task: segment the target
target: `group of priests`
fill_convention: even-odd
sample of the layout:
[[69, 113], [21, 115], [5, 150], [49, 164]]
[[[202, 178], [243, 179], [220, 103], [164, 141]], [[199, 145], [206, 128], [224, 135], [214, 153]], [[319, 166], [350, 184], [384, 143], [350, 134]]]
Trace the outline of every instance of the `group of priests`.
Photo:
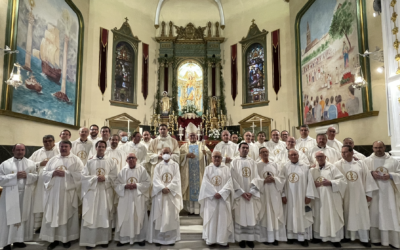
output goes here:
[[266, 141], [266, 134], [261, 131], [256, 136], [249, 132], [244, 133], [244, 140], [240, 142], [226, 130], [221, 133], [221, 140], [211, 153], [204, 141], [198, 141], [196, 133], [188, 133], [188, 142], [179, 146], [178, 142], [168, 134], [168, 127], [163, 124], [159, 126], [159, 136], [153, 139], [148, 131], [133, 133], [130, 141], [126, 132], [111, 135], [110, 127], [93, 125], [89, 128], [83, 127], [79, 130], [79, 138], [71, 142], [71, 132], [65, 129], [60, 134], [60, 141], [56, 143], [53, 135], [43, 136], [43, 148], [35, 151], [29, 159], [25, 158], [25, 146], [21, 143], [15, 144], [12, 151], [14, 156], [0, 164], [0, 185], [3, 189], [0, 199], [0, 248], [6, 249], [26, 247], [24, 242], [33, 240], [34, 233], [38, 233], [41, 240], [51, 242], [46, 248], [51, 250], [59, 246], [69, 248], [73, 240], [79, 240], [79, 245], [91, 249], [97, 246], [108, 247], [109, 242], [114, 239], [118, 246], [137, 244], [144, 247], [146, 241], [158, 245], [173, 245], [180, 240], [180, 212], [184, 209], [191, 215], [200, 215], [203, 219], [203, 238], [210, 247], [229, 248], [229, 243], [238, 242], [241, 248], [254, 248], [254, 241], [275, 245], [281, 241], [291, 244], [298, 243], [305, 247], [310, 243], [331, 242], [336, 247], [341, 247], [341, 242], [360, 241], [366, 248], [373, 244], [400, 248], [400, 164], [386, 152], [384, 143], [378, 140], [372, 144], [373, 153], [367, 157], [354, 150], [354, 140], [348, 137], [341, 142], [335, 139], [336, 131], [333, 126], [315, 139], [310, 137], [307, 125], [300, 126], [301, 137], [296, 140], [286, 131], [271, 130], [271, 141]]

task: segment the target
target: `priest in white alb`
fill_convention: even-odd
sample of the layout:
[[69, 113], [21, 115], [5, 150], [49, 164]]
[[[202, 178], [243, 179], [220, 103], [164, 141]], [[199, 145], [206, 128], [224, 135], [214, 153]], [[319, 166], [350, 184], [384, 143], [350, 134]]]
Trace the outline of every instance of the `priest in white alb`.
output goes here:
[[311, 167], [315, 167], [317, 164], [316, 157], [316, 153], [320, 151], [322, 151], [326, 157], [326, 161], [327, 161], [332, 164], [341, 159], [341, 154], [335, 149], [327, 145], [327, 138], [326, 134], [318, 134], [316, 138], [317, 142], [317, 146], [313, 147], [312, 149], [308, 151], [308, 157]]
[[107, 126], [103, 126], [102, 128], [101, 126], [100, 133], [101, 137], [96, 140], [96, 141], [92, 141], [92, 147], [91, 151], [89, 155], [89, 159], [90, 159], [96, 156], [97, 153], [96, 146], [97, 141], [101, 140], [105, 141], [107, 143], [107, 147], [110, 147], [110, 139], [109, 141], [111, 134], [111, 129]]
[[100, 140], [96, 142], [96, 155], [88, 161], [82, 173], [82, 219], [79, 246], [85, 246], [88, 250], [100, 245], [104, 248], [108, 248], [108, 243], [112, 240], [112, 221], [114, 217], [114, 183], [118, 173], [118, 168], [115, 163], [111, 158], [105, 157], [106, 145], [107, 145], [105, 141]]
[[201, 209], [200, 214], [203, 219], [203, 232], [202, 237], [211, 248], [217, 245], [217, 244], [222, 247], [229, 247], [229, 242], [234, 243], [234, 225], [232, 215], [233, 194], [234, 194], [230, 168], [222, 163], [222, 156], [220, 152], [214, 151], [212, 154], [212, 163], [206, 167], [199, 196], [199, 202], [201, 205]]
[[260, 187], [258, 187], [260, 176], [259, 178], [256, 162], [248, 156], [249, 145], [243, 141], [239, 146], [240, 157], [234, 159], [231, 165], [231, 174], [235, 193], [234, 196], [234, 203], [233, 207], [235, 226], [235, 238], [241, 248], [245, 248], [246, 244], [250, 248], [254, 248], [254, 240], [256, 240], [258, 236], [258, 228], [257, 224], [263, 216], [261, 207], [260, 192]]
[[61, 242], [65, 248], [69, 248], [72, 244], [69, 242], [79, 238], [79, 223], [78, 206], [80, 205], [81, 189], [81, 174], [84, 166], [80, 158], [71, 153], [72, 142], [67, 141], [61, 141], [59, 145], [60, 154], [55, 156], [49, 160], [43, 171], [43, 176], [45, 189], [44, 196], [44, 211], [42, 224], [41, 228], [40, 239], [52, 243], [46, 248], [49, 250], [54, 249]]
[[146, 146], [140, 142], [141, 138], [141, 136], [139, 132], [134, 132], [131, 137], [132, 140], [124, 145], [124, 146], [120, 149], [124, 151], [126, 155], [133, 153], [136, 155], [138, 163], [142, 165], [144, 165], [147, 161], [148, 163], [148, 151]]
[[370, 172], [361, 161], [355, 161], [353, 158], [353, 151], [352, 147], [347, 145], [341, 148], [342, 159], [338, 161], [334, 164], [341, 172], [347, 180], [347, 185], [344, 197], [344, 208], [345, 230], [345, 239], [341, 242], [350, 242], [359, 239], [365, 247], [371, 247], [369, 240], [369, 236], [370, 222], [368, 204], [372, 199], [372, 192], [379, 189]]
[[341, 150], [343, 145], [344, 144], [335, 138], [336, 134], [336, 128], [331, 126], [331, 127], [328, 128], [326, 132], [328, 138], [327, 143], [327, 145], [333, 148], [339, 152], [341, 152]]
[[91, 142], [95, 144], [97, 141], [101, 139], [101, 137], [98, 137], [99, 129], [98, 125], [94, 124], [93, 124], [89, 127], [90, 131], [90, 136], [88, 138]]
[[326, 157], [322, 151], [318, 151], [315, 155], [317, 163], [316, 167], [309, 170], [309, 178], [307, 192], [307, 197], [313, 200], [312, 203], [312, 207], [314, 220], [313, 229], [313, 238], [312, 243], [317, 243], [329, 241], [332, 242], [333, 246], [338, 248], [342, 247], [340, 242], [344, 237], [344, 225], [343, 200], [346, 189], [347, 182], [343, 174], [332, 164], [327, 161]]
[[[149, 147], [150, 144], [153, 139], [152, 139], [149, 131], [143, 131], [142, 136], [142, 140], [139, 142], [145, 146], [147, 151], [148, 151]], [[146, 169], [149, 175], [151, 175], [151, 169], [152, 165], [149, 161], [149, 154], [147, 154], [146, 159], [146, 163], [142, 164]]]
[[308, 174], [309, 172], [309, 166], [300, 160], [299, 155], [299, 151], [295, 149], [290, 149], [288, 152], [289, 161], [283, 164], [281, 169], [282, 174], [286, 181], [283, 193], [282, 194], [282, 202], [284, 206], [287, 234], [287, 244], [293, 244], [296, 239], [302, 246], [307, 247], [309, 246], [308, 240], [312, 239], [312, 235], [313, 213], [311, 209], [311, 199], [307, 198], [306, 196], [309, 178]]
[[111, 138], [111, 140], [110, 147], [107, 147], [105, 154], [105, 156], [112, 159], [117, 167], [118, 171], [118, 172], [125, 166], [126, 162], [126, 157], [127, 153], [120, 148], [122, 148], [127, 145], [118, 146], [119, 144], [119, 139], [120, 137], [116, 134], [114, 134]]
[[117, 210], [117, 220], [114, 240], [118, 241], [117, 246], [118, 247], [128, 244], [138, 243], [139, 246], [144, 246], [148, 228], [147, 201], [149, 198], [149, 190], [151, 182], [150, 177], [145, 168], [137, 162], [137, 158], [134, 153], [130, 153], [126, 159], [126, 165], [118, 174], [118, 176], [115, 182], [115, 192], [119, 198]]
[[214, 151], [219, 151], [223, 157], [222, 161], [226, 166], [230, 167], [231, 165], [232, 160], [239, 154], [238, 151], [238, 145], [230, 140], [230, 133], [228, 130], [224, 130], [221, 134], [221, 139], [222, 141], [217, 144], [214, 149]]
[[362, 160], [366, 159], [366, 156], [359, 152], [354, 149], [355, 143], [353, 139], [349, 137], [348, 137], [343, 140], [343, 145], [348, 145], [352, 147], [353, 151], [353, 159], [357, 161], [358, 160]]
[[279, 130], [275, 129], [274, 128], [271, 132], [271, 140], [266, 143], [266, 146], [269, 151], [271, 160], [272, 159], [274, 159], [274, 157], [278, 155], [280, 152], [286, 148], [286, 143], [280, 140], [280, 134]]
[[53, 135], [45, 135], [43, 138], [43, 147], [33, 153], [29, 159], [35, 162], [36, 168], [38, 175], [38, 179], [36, 187], [34, 193], [35, 199], [34, 197], [33, 211], [35, 219], [35, 223], [34, 228], [36, 228], [35, 233], [40, 233], [40, 228], [42, 223], [43, 215], [43, 199], [44, 191], [43, 174], [43, 170], [49, 160], [56, 155], [59, 154], [59, 150], [55, 144], [55, 140]]
[[119, 147], [126, 145], [127, 141], [128, 143], [129, 136], [128, 138], [128, 133], [124, 131], [120, 131], [119, 136], [120, 140], [118, 144]]
[[302, 151], [304, 154], [308, 155], [308, 151], [315, 147], [317, 144], [316, 139], [310, 137], [309, 134], [309, 129], [308, 125], [305, 124], [300, 126], [300, 133], [301, 137], [296, 140], [296, 148], [298, 151]]
[[70, 130], [66, 129], [65, 129], [61, 131], [59, 135], [60, 139], [61, 140], [55, 143], [55, 144], [58, 149], [59, 147], [59, 143], [62, 141], [69, 141], [71, 137], [71, 133]]
[[279, 241], [287, 241], [284, 214], [281, 197], [285, 182], [285, 179], [281, 172], [280, 167], [275, 163], [269, 161], [269, 152], [267, 148], [263, 147], [259, 149], [261, 161], [257, 163], [258, 175], [262, 178], [258, 180], [260, 189], [262, 213], [264, 215], [261, 217], [259, 222], [260, 232], [257, 241], [261, 242], [267, 245], [271, 244], [277, 246]]
[[[286, 147], [285, 150], [281, 150], [274, 158], [273, 161], [281, 166], [283, 166], [285, 163], [290, 161], [290, 160], [288, 156], [289, 152], [291, 149], [295, 149], [296, 143], [296, 141], [294, 137], [290, 137], [290, 135], [287, 139], [286, 143]], [[298, 151], [299, 156], [299, 160], [305, 164], [305, 165], [310, 166], [310, 164], [307, 156], [302, 151]]]
[[[88, 138], [89, 134], [89, 130], [85, 127], [81, 127], [79, 130], [79, 138], [72, 142], [72, 146], [71, 153], [72, 153], [79, 157], [84, 165], [86, 164], [90, 153], [93, 147], [93, 143]], [[95, 143], [98, 141], [94, 142]]]
[[166, 245], [173, 246], [175, 242], [180, 240], [180, 221], [179, 212], [183, 209], [183, 205], [179, 167], [178, 163], [177, 163], [171, 159], [172, 150], [168, 147], [161, 149], [162, 160], [154, 169], [152, 184], [152, 191], [151, 195], [152, 199], [152, 204], [147, 235], [147, 241], [150, 243], [156, 243], [156, 246]]
[[247, 156], [255, 161], [260, 160], [258, 152], [259, 147], [255, 145], [251, 140], [253, 134], [249, 131], [246, 131], [243, 136], [244, 140], [241, 142], [246, 142], [249, 148], [249, 152], [248, 152]]
[[179, 164], [180, 160], [179, 152], [180, 153], [179, 145], [176, 139], [172, 138], [168, 133], [168, 129], [167, 125], [163, 124], [162, 123], [159, 127], [159, 136], [151, 141], [150, 145], [149, 145], [147, 153], [148, 153], [148, 159], [152, 166], [151, 171], [151, 177], [153, 177], [153, 173], [155, 166], [159, 163], [163, 161], [162, 154], [162, 149], [168, 146], [171, 150], [171, 160]]
[[266, 135], [264, 131], [261, 131], [257, 133], [257, 140], [254, 144], [259, 148], [263, 147], [267, 147], [267, 142], [265, 141], [266, 139]]
[[385, 152], [386, 145], [381, 141], [377, 141], [373, 143], [373, 149], [374, 153], [369, 157], [364, 160], [364, 163], [378, 185], [379, 189], [372, 192], [372, 200], [369, 208], [371, 228], [370, 229], [370, 238], [373, 245], [379, 246], [381, 245], [386, 246], [390, 245], [395, 248], [400, 248], [400, 192], [400, 163]]
[[13, 248], [22, 248], [26, 247], [25, 241], [31, 241], [33, 238], [34, 230], [34, 221], [33, 206], [34, 192], [36, 185], [38, 176], [37, 175], [35, 163], [25, 157], [25, 145], [21, 144], [15, 144], [12, 149], [13, 157], [3, 162], [0, 166], [0, 186], [3, 187], [2, 193], [0, 199], [0, 247], [4, 250], [11, 250], [11, 244], [13, 244]]
[[[180, 151], [180, 171], [182, 186], [182, 190], [184, 205], [184, 209], [189, 212], [190, 215], [196, 214], [200, 214], [200, 205], [198, 201], [200, 189], [205, 168], [209, 164], [210, 160], [211, 152], [206, 145], [204, 145], [202, 141], [197, 141], [197, 136], [195, 132], [190, 132], [188, 136], [189, 141], [181, 146]], [[188, 130], [190, 124], [186, 129]]]

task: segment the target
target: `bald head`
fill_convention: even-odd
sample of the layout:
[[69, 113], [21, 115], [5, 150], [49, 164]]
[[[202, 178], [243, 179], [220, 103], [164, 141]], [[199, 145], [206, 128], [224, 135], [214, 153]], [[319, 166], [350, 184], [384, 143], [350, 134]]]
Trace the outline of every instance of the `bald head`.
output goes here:
[[218, 167], [221, 165], [222, 160], [222, 156], [221, 152], [217, 151], [213, 151], [212, 156], [212, 161], [215, 166]]
[[79, 130], [79, 134], [81, 142], [82, 141], [86, 141], [89, 135], [89, 131], [90, 132], [88, 128], [85, 127], [81, 127]]
[[132, 169], [136, 167], [137, 158], [135, 154], [136, 153], [131, 153], [129, 154], [128, 155], [126, 161], [128, 163], [129, 167], [130, 168]]
[[12, 151], [14, 155], [14, 157], [18, 159], [22, 159], [25, 155], [25, 145], [21, 143], [19, 143], [14, 145]]
[[385, 144], [381, 141], [375, 141], [373, 144], [373, 150], [375, 155], [379, 157], [381, 157], [385, 155], [385, 148], [386, 148]]
[[326, 133], [329, 140], [334, 140], [335, 138], [336, 132], [336, 128], [331, 126], [331, 127], [328, 128]]
[[324, 166], [326, 162], [326, 157], [324, 153], [325, 152], [319, 151], [317, 152], [316, 152], [315, 156], [317, 163], [318, 161], [319, 166]]
[[244, 134], [244, 138], [246, 142], [247, 143], [251, 143], [251, 141], [252, 133], [248, 131], [249, 132], [245, 132]]
[[287, 149], [294, 149], [296, 144], [296, 141], [294, 137], [289, 136], [287, 139], [286, 144]]

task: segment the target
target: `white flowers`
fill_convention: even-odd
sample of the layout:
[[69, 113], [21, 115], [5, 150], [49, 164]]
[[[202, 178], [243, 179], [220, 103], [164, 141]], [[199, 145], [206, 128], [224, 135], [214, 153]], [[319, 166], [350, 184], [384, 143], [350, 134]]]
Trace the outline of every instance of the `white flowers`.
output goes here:
[[211, 138], [215, 139], [219, 139], [220, 137], [220, 133], [219, 129], [213, 128], [215, 129], [210, 130], [209, 133], [208, 137]]

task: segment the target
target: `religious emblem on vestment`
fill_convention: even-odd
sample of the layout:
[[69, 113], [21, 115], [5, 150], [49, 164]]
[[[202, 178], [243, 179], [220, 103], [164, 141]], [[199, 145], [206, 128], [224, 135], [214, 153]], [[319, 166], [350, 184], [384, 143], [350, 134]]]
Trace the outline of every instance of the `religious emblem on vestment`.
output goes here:
[[298, 182], [299, 181], [299, 177], [297, 173], [290, 173], [288, 178], [289, 180], [289, 182], [294, 183]]
[[215, 176], [211, 179], [211, 183], [215, 186], [220, 186], [222, 182], [222, 178], [219, 176]]
[[307, 147], [303, 147], [299, 149], [304, 153], [305, 153], [309, 150], [308, 149]]
[[251, 173], [251, 172], [250, 168], [246, 167], [245, 166], [242, 170], [242, 176], [245, 177], [250, 177]]
[[83, 160], [87, 158], [87, 154], [86, 151], [82, 151], [84, 150], [80, 151], [77, 153], [77, 155], [78, 157]]
[[62, 165], [60, 167], [59, 165], [56, 169], [56, 170], [60, 170], [65, 171], [66, 169], [66, 167]]
[[275, 177], [274, 176], [274, 175], [271, 171], [267, 171], [263, 173], [263, 177], [264, 179], [268, 177], [269, 176]]
[[322, 183], [325, 179], [323, 176], [319, 176], [316, 180], [316, 182]]
[[119, 163], [118, 159], [117, 159], [113, 157], [112, 159], [117, 166]]
[[348, 181], [355, 182], [358, 178], [358, 174], [356, 172], [352, 171], [348, 171], [346, 174], [346, 177]]
[[375, 170], [378, 171], [383, 175], [384, 174], [388, 174], [389, 173], [388, 169], [382, 166], [380, 167], [379, 167]]
[[172, 174], [168, 173], [164, 173], [162, 176], [162, 181], [166, 184], [172, 183], [171, 182], [173, 178]]
[[329, 161], [329, 159], [327, 155], [326, 157], [326, 161], [330, 162]]
[[131, 177], [127, 179], [127, 184], [133, 184], [137, 183], [137, 179], [135, 177]]
[[49, 161], [49, 158], [46, 158], [42, 161]]
[[105, 175], [105, 170], [103, 168], [100, 168], [96, 169], [96, 174], [97, 176], [104, 175]]
[[14, 174], [14, 171], [12, 171], [11, 174]]
[[278, 155], [280, 153], [280, 149], [275, 149], [274, 152], [275, 155]]

